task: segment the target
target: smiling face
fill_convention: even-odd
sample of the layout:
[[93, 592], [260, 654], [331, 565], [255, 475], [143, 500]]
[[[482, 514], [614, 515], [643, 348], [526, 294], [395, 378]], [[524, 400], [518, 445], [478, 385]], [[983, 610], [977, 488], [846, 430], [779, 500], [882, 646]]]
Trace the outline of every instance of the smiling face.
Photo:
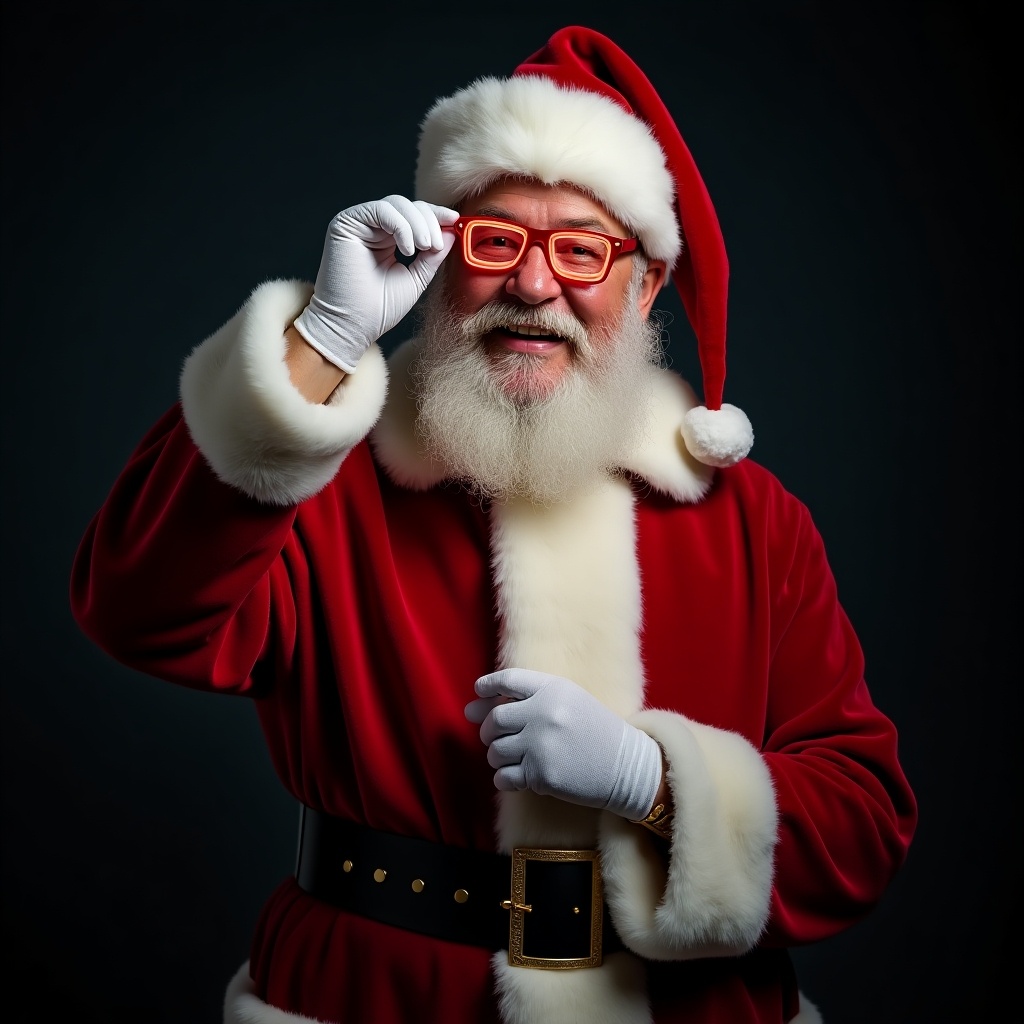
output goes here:
[[[446, 288], [454, 314], [465, 317], [478, 316], [482, 333], [479, 341], [507, 396], [515, 402], [543, 399], [555, 391], [589, 346], [600, 359], [602, 346], [610, 345], [627, 301], [635, 301], [638, 313], [646, 318], [665, 277], [665, 264], [651, 260], [639, 289], [630, 289], [634, 255], [625, 255], [615, 260], [604, 282], [586, 285], [564, 283], [554, 275], [542, 247], [530, 246], [520, 264], [507, 273], [481, 272], [467, 265], [456, 252], [446, 264]], [[630, 232], [593, 199], [573, 187], [503, 179], [461, 207], [463, 215], [500, 217], [537, 229], [582, 228], [627, 238]]]
[[[591, 484], [597, 474], [623, 466], [645, 435], [655, 372], [662, 359], [660, 318], [648, 316], [664, 275], [664, 265], [630, 254], [615, 261], [604, 281], [583, 286], [562, 282], [554, 275], [540, 246], [531, 246], [518, 266], [507, 272], [476, 272], [453, 252], [423, 296], [410, 380], [417, 407], [415, 427], [423, 454], [482, 497], [524, 497], [539, 503], [555, 502]], [[505, 182], [494, 186], [462, 212], [467, 216], [498, 216], [534, 229], [586, 228], [623, 238], [627, 233], [601, 206], [574, 189]], [[503, 237], [483, 241], [482, 257], [498, 258], [491, 244], [504, 245]]]

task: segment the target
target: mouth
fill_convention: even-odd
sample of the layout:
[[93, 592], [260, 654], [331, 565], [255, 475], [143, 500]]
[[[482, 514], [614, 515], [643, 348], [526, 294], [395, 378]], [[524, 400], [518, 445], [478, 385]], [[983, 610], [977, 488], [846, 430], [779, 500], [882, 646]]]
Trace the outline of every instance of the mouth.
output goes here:
[[490, 332], [487, 337], [490, 344], [511, 351], [538, 354], [547, 353], [567, 343], [567, 339], [542, 327], [531, 325], [503, 325]]
[[545, 340], [564, 340], [560, 336], [553, 334], [541, 327], [526, 325], [520, 326], [507, 326], [503, 328], [507, 333], [521, 337], [530, 338], [541, 338]]

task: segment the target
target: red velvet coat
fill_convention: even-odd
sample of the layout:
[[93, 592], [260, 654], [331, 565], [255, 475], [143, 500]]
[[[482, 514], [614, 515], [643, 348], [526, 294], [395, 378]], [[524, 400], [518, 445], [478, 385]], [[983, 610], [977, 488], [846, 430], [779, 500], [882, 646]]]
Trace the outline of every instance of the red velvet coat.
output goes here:
[[[601, 847], [612, 917], [634, 954], [617, 954], [598, 969], [558, 973], [508, 967], [486, 952], [378, 925], [317, 902], [286, 879], [265, 903], [246, 970], [231, 983], [235, 1000], [257, 1019], [278, 1020], [271, 1008], [335, 1022], [484, 1021], [508, 1021], [782, 1022], [795, 1017], [799, 995], [785, 947], [830, 936], [869, 912], [905, 857], [915, 821], [915, 803], [898, 763], [895, 727], [870, 699], [858, 640], [840, 605], [820, 538], [805, 507], [753, 461], [713, 473], [688, 463], [675, 435], [652, 433], [660, 446], [562, 512], [475, 503], [433, 467], [417, 463], [399, 385], [371, 441], [359, 440], [379, 412], [386, 377], [374, 349], [318, 424], [304, 420], [254, 397], [231, 360], [285, 389], [279, 355], [265, 356], [309, 292], [281, 283], [262, 288], [233, 320], [193, 352], [183, 376], [183, 403], [168, 412], [139, 446], [85, 535], [72, 574], [72, 608], [84, 631], [112, 656], [140, 671], [199, 690], [247, 695], [255, 701], [274, 766], [288, 792], [309, 805], [386, 830], [484, 850], [571, 842]], [[522, 793], [497, 801], [485, 749], [463, 712], [477, 677], [505, 663], [568, 674], [660, 740], [668, 756], [678, 824], [667, 858], [645, 831], [609, 815]], [[673, 421], [687, 389], [666, 374], [654, 422]], [[259, 442], [280, 434], [283, 416], [294, 433], [276, 448]], [[391, 378], [405, 371], [400, 353]]]

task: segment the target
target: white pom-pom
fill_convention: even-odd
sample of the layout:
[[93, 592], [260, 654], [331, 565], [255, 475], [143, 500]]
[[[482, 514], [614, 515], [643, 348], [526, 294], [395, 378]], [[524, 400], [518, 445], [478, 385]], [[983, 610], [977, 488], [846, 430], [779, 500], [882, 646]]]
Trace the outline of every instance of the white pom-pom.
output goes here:
[[746, 457], [753, 444], [753, 432], [751, 423], [745, 413], [738, 407], [724, 403], [719, 410], [709, 410], [704, 406], [697, 406], [689, 410], [684, 417], [681, 432], [688, 451], [698, 461], [708, 466], [723, 467], [734, 465]]

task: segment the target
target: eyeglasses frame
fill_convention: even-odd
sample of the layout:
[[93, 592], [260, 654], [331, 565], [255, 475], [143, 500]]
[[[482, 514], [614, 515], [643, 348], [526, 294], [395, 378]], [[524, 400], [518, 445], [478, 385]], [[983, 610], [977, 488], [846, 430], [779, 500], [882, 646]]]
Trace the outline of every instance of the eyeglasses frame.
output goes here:
[[[462, 257], [465, 264], [473, 270], [485, 273], [510, 273], [521, 264], [530, 248], [540, 245], [553, 276], [562, 283], [579, 286], [602, 283], [608, 276], [615, 261], [621, 256], [636, 250], [638, 246], [638, 238], [623, 238], [590, 229], [557, 228], [549, 229], [538, 229], [501, 217], [470, 216], [461, 218], [450, 227], [462, 240]], [[599, 275], [586, 277], [570, 276], [557, 269], [554, 263], [552, 245], [559, 236], [593, 236], [605, 240], [611, 247], [605, 265]], [[507, 265], [494, 266], [474, 258], [469, 247], [470, 227], [477, 223], [512, 229], [517, 233], [525, 235], [525, 242], [513, 262]]]

